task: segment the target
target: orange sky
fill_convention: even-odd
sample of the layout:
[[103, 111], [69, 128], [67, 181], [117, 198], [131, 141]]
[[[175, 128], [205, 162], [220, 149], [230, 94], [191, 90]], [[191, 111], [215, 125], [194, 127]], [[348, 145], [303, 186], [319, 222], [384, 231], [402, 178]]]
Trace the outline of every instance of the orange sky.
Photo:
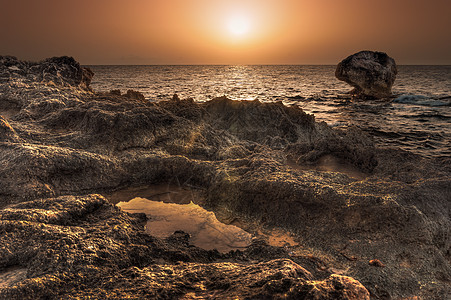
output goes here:
[[[0, 0], [0, 55], [14, 55], [22, 59], [37, 60], [52, 56], [67, 55], [73, 56], [83, 64], [335, 64], [348, 55], [364, 49], [385, 51], [400, 64], [451, 64], [451, 0], [242, 0], [46, 0]], [[239, 35], [230, 30], [230, 23], [235, 18], [243, 19], [248, 31]]]

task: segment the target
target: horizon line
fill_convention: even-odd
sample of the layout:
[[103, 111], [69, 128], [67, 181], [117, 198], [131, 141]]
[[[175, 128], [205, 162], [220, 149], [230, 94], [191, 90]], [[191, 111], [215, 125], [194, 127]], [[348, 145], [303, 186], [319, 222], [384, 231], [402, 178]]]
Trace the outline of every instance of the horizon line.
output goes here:
[[[335, 66], [339, 63], [333, 64], [81, 64], [79, 65], [86, 66]], [[451, 64], [395, 64], [398, 66], [451, 66]]]

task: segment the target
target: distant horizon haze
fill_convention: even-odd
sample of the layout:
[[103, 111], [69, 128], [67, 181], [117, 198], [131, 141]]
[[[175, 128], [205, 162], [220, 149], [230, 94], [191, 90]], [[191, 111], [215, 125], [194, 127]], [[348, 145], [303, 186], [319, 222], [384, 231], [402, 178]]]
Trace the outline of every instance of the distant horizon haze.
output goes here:
[[[86, 67], [93, 66], [245, 66], [301, 66], [336, 66], [339, 62], [338, 60], [337, 63], [331, 64], [82, 64], [82, 66], [88, 66]], [[451, 64], [401, 64], [397, 63], [397, 66], [451, 66]]]
[[334, 65], [349, 55], [362, 50], [382, 51], [394, 58], [399, 65], [451, 65], [451, 39], [449, 33], [451, 26], [451, 0], [382, 0], [378, 1], [346, 0], [341, 1], [329, 0], [192, 0], [188, 1], [180, 0], [100, 0], [92, 1], [22, 0], [16, 1], [0, 0], [0, 55], [12, 55], [24, 60], [38, 61], [48, 57], [65, 55], [73, 57], [83, 65]]

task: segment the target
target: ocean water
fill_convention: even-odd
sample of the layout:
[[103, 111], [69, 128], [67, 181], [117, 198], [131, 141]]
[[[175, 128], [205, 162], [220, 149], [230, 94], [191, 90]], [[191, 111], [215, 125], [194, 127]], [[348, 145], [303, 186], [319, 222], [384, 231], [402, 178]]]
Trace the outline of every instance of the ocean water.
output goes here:
[[392, 101], [349, 101], [345, 95], [352, 87], [334, 78], [335, 66], [276, 66], [269, 66], [89, 66], [95, 73], [92, 86], [95, 91], [108, 91], [114, 89], [126, 90], [131, 89], [141, 91], [149, 101], [158, 101], [170, 98], [175, 92], [182, 98], [192, 98], [197, 101], [206, 101], [216, 97], [225, 95], [234, 100], [251, 100], [258, 99], [264, 102], [281, 101], [287, 105], [298, 105], [307, 112], [315, 115], [317, 121], [323, 121], [334, 127], [343, 127], [356, 126], [371, 135], [379, 146], [390, 147], [397, 147], [430, 157], [451, 156], [451, 66], [398, 66], [398, 74], [392, 91], [398, 97]]

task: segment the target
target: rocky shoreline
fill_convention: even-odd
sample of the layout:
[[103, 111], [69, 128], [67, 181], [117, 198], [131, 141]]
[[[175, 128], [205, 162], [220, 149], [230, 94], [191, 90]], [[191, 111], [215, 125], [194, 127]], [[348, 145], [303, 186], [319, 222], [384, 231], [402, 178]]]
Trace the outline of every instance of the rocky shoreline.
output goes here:
[[[377, 148], [368, 136], [356, 129], [338, 130], [318, 122], [299, 108], [255, 101], [232, 101], [224, 97], [199, 104], [190, 99], [181, 100], [177, 97], [156, 103], [146, 102], [138, 91], [97, 93], [88, 87], [93, 74], [69, 57], [53, 58], [37, 63], [22, 62], [13, 57], [0, 57], [0, 298], [20, 299], [133, 298], [206, 298], [375, 299], [397, 299], [416, 296], [432, 299], [444, 299], [448, 296], [451, 274], [451, 204], [451, 158], [430, 159], [397, 149]], [[125, 188], [175, 182], [197, 189], [203, 198], [201, 205], [223, 219], [238, 219], [267, 228], [279, 228], [295, 234], [302, 245], [296, 250], [270, 246], [265, 241], [257, 240], [245, 251], [233, 251], [226, 254], [190, 246], [187, 234], [179, 232], [164, 240], [150, 236], [143, 231], [144, 215], [125, 213], [103, 196]], [[324, 172], [314, 168], [323, 157], [330, 157], [365, 174], [365, 178], [356, 179], [343, 172]]]

